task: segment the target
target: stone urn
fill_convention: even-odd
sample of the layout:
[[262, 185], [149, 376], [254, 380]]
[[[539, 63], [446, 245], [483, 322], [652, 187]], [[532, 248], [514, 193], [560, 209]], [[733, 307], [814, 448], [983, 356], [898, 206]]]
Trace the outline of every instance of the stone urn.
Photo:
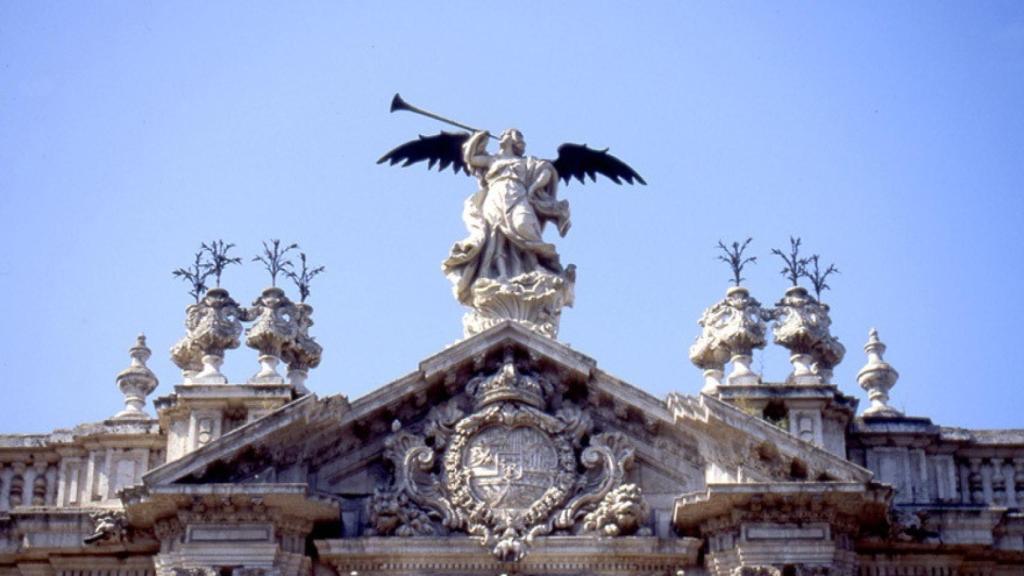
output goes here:
[[186, 384], [227, 384], [227, 379], [220, 371], [224, 356], [225, 350], [237, 348], [242, 330], [240, 319], [243, 315], [237, 303], [230, 296], [227, 290], [222, 288], [213, 288], [206, 292], [201, 301], [188, 307], [186, 311], [186, 336], [171, 349], [171, 357], [175, 364], [182, 369]]
[[725, 363], [731, 362], [733, 367], [728, 379], [728, 383], [740, 385], [760, 383], [760, 377], [750, 369], [753, 349], [764, 348], [766, 327], [764, 320], [765, 314], [759, 303], [744, 286], [733, 286], [728, 289], [724, 299], [706, 310], [698, 322], [703, 331], [689, 350], [691, 362], [704, 370], [705, 384], [702, 391], [709, 394], [716, 393], [724, 372]]
[[288, 365], [288, 378], [289, 382], [299, 394], [306, 394], [310, 391], [305, 387], [305, 382], [308, 377], [308, 370], [317, 367], [321, 360], [322, 348], [308, 332], [314, 323], [312, 319], [313, 307], [303, 302], [295, 304], [295, 311], [296, 333], [294, 338], [283, 345], [281, 350], [282, 358]]
[[252, 324], [246, 331], [246, 344], [259, 352], [260, 369], [248, 382], [255, 384], [284, 384], [285, 380], [277, 370], [284, 348], [295, 339], [298, 332], [297, 307], [288, 299], [283, 290], [277, 287], [265, 288], [246, 313], [247, 319], [252, 320]]
[[799, 385], [813, 385], [829, 382], [833, 368], [840, 362], [845, 354], [845, 347], [830, 332], [831, 323], [828, 306], [820, 303], [810, 295], [803, 286], [790, 286], [772, 312], [775, 322], [773, 326], [773, 336], [774, 342], [788, 349], [791, 354], [790, 360], [794, 369], [786, 382]]

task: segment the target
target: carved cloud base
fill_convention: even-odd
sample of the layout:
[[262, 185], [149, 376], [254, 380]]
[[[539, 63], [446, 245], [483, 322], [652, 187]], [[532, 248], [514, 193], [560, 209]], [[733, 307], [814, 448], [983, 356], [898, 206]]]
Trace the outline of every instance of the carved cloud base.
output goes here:
[[562, 307], [572, 307], [574, 295], [574, 267], [570, 266], [562, 276], [546, 272], [536, 271], [501, 280], [485, 278], [477, 280], [471, 288], [472, 297], [471, 304], [473, 310], [466, 313], [463, 319], [464, 334], [467, 338], [484, 331], [506, 320], [512, 320], [539, 334], [552, 338], [557, 336]]

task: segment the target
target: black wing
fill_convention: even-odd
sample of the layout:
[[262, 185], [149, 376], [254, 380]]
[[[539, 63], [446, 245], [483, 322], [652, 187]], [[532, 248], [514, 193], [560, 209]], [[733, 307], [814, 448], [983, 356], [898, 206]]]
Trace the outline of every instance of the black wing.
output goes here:
[[401, 167], [405, 167], [415, 163], [428, 160], [428, 169], [433, 168], [435, 164], [439, 164], [438, 170], [442, 171], [451, 164], [454, 173], [460, 170], [468, 174], [468, 169], [463, 161], [462, 152], [462, 145], [469, 139], [470, 134], [462, 132], [456, 133], [442, 132], [435, 136], [426, 136], [420, 135], [418, 139], [403, 144], [388, 152], [377, 161], [378, 164], [389, 162], [391, 166], [402, 161]]
[[552, 162], [560, 178], [568, 184], [571, 178], [575, 177], [580, 183], [585, 183], [584, 175], [589, 176], [592, 182], [596, 180], [596, 174], [599, 173], [611, 179], [617, 184], [621, 184], [623, 180], [632, 185], [635, 180], [641, 184], [646, 185], [646, 181], [629, 166], [614, 156], [607, 153], [607, 148], [603, 150], [594, 150], [584, 145], [565, 143], [558, 148], [558, 158]]

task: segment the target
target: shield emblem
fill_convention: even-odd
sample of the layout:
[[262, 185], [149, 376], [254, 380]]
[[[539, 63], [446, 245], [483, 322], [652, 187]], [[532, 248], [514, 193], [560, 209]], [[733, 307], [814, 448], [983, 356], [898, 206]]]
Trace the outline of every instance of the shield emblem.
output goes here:
[[555, 444], [548, 434], [536, 428], [528, 426], [511, 427], [506, 425], [494, 425], [480, 431], [470, 439], [463, 454], [463, 468], [468, 472], [469, 488], [473, 497], [496, 512], [521, 512], [527, 510], [540, 500], [549, 489], [555, 485], [559, 466], [559, 455]]

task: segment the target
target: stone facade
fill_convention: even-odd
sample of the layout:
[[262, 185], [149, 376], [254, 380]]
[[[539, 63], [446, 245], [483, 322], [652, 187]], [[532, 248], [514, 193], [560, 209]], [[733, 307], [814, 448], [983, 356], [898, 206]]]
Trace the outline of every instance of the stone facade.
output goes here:
[[[831, 381], [831, 371], [846, 351], [829, 333], [828, 306], [793, 288], [773, 308], [765, 308], [740, 287], [706, 312], [691, 356], [704, 375], [703, 393], [658, 399], [600, 369], [594, 360], [516, 321], [500, 321], [422, 361], [413, 372], [357, 400], [309, 393], [303, 384], [321, 352], [306, 330], [311, 321], [281, 295], [266, 293], [248, 310], [218, 292], [189, 309], [188, 335], [173, 351], [183, 371], [182, 384], [155, 402], [156, 416], [144, 412], [145, 397], [157, 386], [143, 337], [131, 349], [131, 366], [116, 377], [127, 407], [107, 421], [41, 435], [0, 435], [0, 576], [498, 575], [503, 574], [671, 575], [1004, 576], [1024, 574], [1024, 430], [962, 430], [903, 415], [886, 404], [898, 374], [883, 358], [884, 345], [873, 331], [859, 380], [873, 402], [865, 414], [857, 417], [857, 402]], [[261, 352], [261, 372], [245, 383], [229, 384], [219, 371], [226, 350], [239, 346], [243, 323], [252, 321], [245, 340]], [[790, 351], [794, 371], [782, 382], [768, 382], [750, 369], [751, 350], [766, 346], [769, 337]], [[287, 378], [276, 371], [279, 359], [289, 366]]]

